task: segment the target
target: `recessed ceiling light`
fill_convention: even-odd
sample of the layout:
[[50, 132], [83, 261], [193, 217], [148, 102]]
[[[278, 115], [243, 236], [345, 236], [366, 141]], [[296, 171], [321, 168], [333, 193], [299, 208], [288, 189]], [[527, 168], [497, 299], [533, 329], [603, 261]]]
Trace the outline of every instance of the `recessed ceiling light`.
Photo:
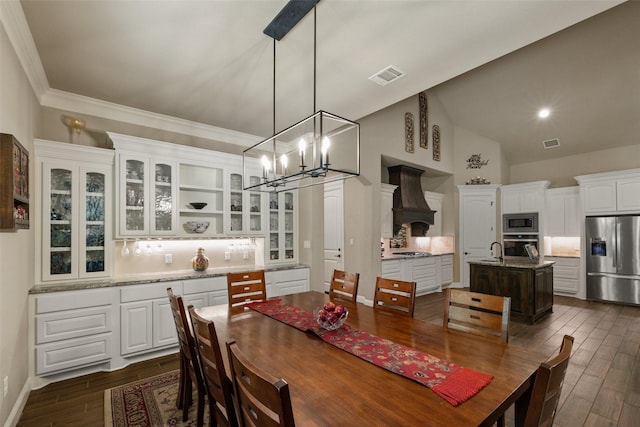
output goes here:
[[547, 118], [550, 114], [550, 110], [547, 108], [543, 108], [539, 110], [538, 115], [539, 118]]

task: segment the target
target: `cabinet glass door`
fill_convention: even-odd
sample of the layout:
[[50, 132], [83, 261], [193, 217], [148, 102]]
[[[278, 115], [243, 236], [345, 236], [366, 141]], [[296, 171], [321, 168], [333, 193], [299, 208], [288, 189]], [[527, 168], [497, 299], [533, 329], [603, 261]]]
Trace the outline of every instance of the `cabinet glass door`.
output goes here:
[[125, 231], [136, 231], [145, 232], [145, 218], [145, 163], [139, 160], [127, 159], [125, 163], [126, 168], [125, 205]]
[[48, 240], [45, 255], [49, 257], [48, 275], [52, 277], [70, 275], [77, 270], [73, 262], [73, 253], [75, 240], [72, 232], [73, 228], [73, 215], [72, 192], [73, 174], [71, 169], [51, 168], [50, 173], [49, 203]]
[[[254, 233], [258, 233], [262, 231], [262, 193], [257, 191], [249, 191], [249, 197], [250, 215], [249, 222], [250, 232]], [[252, 186], [260, 183], [260, 176], [250, 176], [250, 182]]]
[[154, 214], [152, 218], [153, 223], [152, 228], [152, 234], [166, 234], [174, 232], [175, 214], [175, 195], [173, 178], [175, 171], [173, 165], [162, 163], [155, 163], [155, 173], [153, 194], [155, 195]]
[[281, 259], [280, 254], [280, 235], [279, 230], [280, 230], [279, 202], [277, 193], [269, 193], [269, 259], [272, 261], [277, 261]]
[[285, 244], [284, 248], [285, 252], [285, 259], [290, 260], [295, 258], [294, 243], [294, 194], [291, 192], [284, 192], [284, 240]]
[[243, 226], [243, 194], [242, 175], [238, 173], [231, 173], [230, 178], [230, 232], [237, 233], [242, 233], [244, 229]]
[[81, 182], [81, 188], [84, 187], [84, 204], [85, 216], [84, 238], [85, 247], [82, 255], [84, 258], [84, 273], [92, 274], [90, 273], [101, 273], [105, 271], [105, 215], [106, 193], [106, 177], [104, 173], [92, 172], [85, 172], [83, 175], [84, 186]]

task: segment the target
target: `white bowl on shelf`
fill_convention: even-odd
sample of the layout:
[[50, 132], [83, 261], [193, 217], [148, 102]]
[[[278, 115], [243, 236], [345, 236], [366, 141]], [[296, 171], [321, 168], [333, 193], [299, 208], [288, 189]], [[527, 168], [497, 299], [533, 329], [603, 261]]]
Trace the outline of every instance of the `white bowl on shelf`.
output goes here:
[[183, 225], [186, 231], [192, 233], [204, 233], [207, 229], [209, 226], [210, 222], [208, 221], [188, 221], [183, 224]]

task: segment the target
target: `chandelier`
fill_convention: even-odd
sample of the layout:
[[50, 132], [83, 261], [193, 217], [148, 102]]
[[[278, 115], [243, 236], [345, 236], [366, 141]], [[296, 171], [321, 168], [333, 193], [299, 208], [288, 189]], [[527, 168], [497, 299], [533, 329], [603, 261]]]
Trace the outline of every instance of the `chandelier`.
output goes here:
[[[269, 25], [265, 28], [264, 33], [273, 38], [274, 47], [273, 78], [273, 134], [274, 135], [243, 151], [243, 190], [270, 192], [280, 192], [340, 180], [359, 175], [360, 171], [359, 137], [361, 132], [358, 123], [316, 108], [316, 22], [315, 7], [319, 0], [290, 0]], [[282, 39], [311, 9], [314, 9], [314, 77], [313, 114], [277, 133], [275, 127], [275, 60], [276, 42]], [[260, 177], [259, 181], [255, 178], [257, 169]]]

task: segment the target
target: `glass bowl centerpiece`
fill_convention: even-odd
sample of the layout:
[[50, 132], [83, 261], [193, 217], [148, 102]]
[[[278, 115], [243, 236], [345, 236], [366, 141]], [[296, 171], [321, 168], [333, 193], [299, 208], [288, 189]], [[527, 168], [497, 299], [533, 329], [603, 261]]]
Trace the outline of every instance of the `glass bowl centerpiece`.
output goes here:
[[346, 320], [348, 316], [348, 310], [342, 305], [337, 305], [330, 301], [326, 303], [322, 308], [314, 310], [315, 317], [317, 322], [323, 329], [331, 331], [340, 328]]

